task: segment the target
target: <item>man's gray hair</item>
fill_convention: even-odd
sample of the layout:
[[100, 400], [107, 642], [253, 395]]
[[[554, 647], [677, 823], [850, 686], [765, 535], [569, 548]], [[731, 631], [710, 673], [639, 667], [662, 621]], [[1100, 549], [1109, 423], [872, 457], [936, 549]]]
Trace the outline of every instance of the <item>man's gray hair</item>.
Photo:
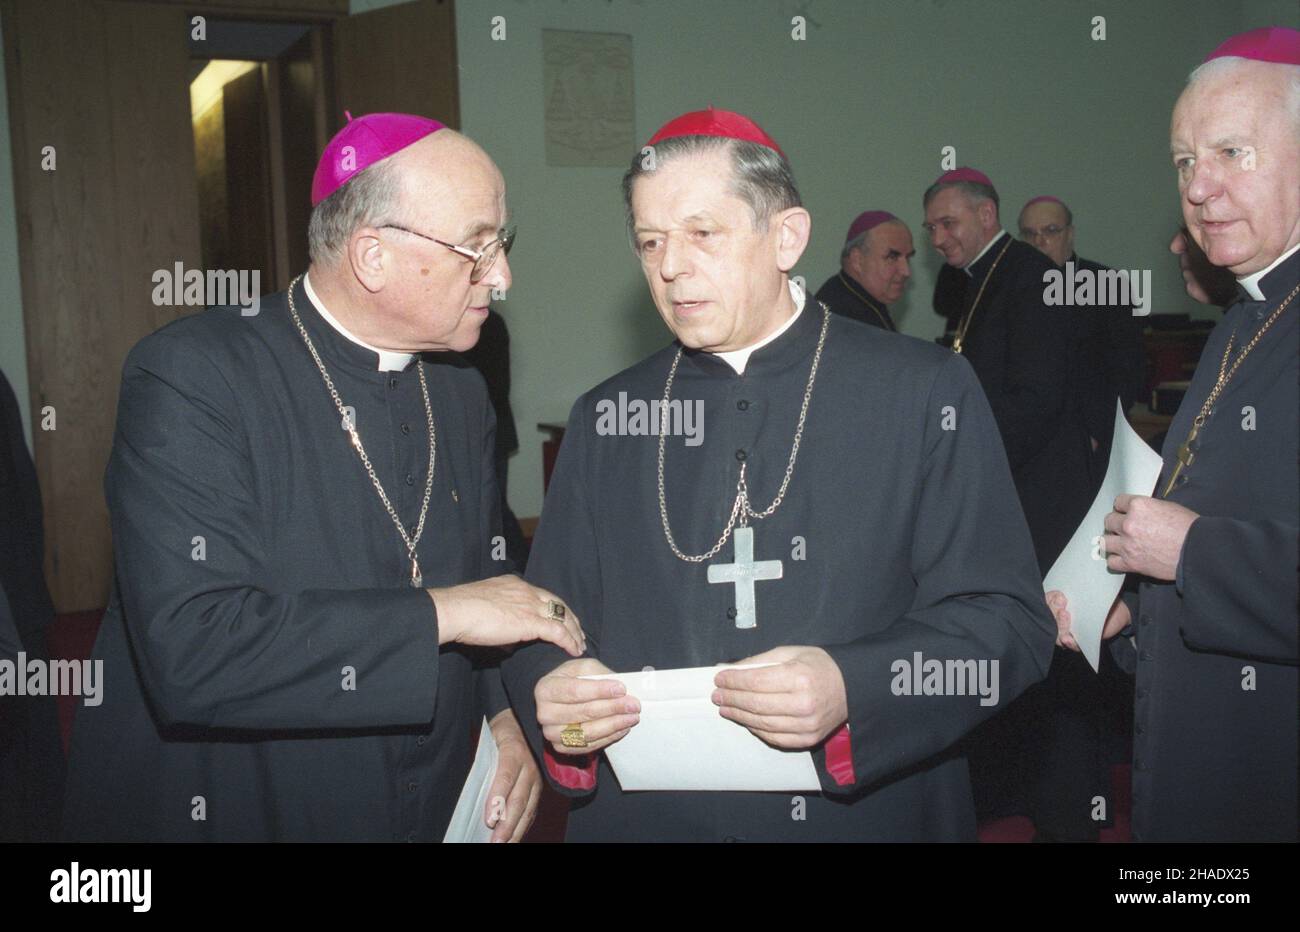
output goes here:
[[772, 215], [789, 208], [803, 205], [789, 162], [780, 153], [761, 144], [724, 137], [689, 135], [665, 139], [651, 146], [652, 153], [637, 152], [621, 181], [629, 236], [634, 238], [634, 220], [632, 208], [632, 189], [636, 179], [657, 169], [676, 158], [726, 149], [731, 156], [732, 172], [731, 193], [745, 202], [752, 212], [754, 230], [766, 230]]
[[[1204, 79], [1227, 74], [1254, 61], [1240, 56], [1224, 56], [1203, 63], [1192, 70], [1187, 78], [1187, 88]], [[1296, 126], [1300, 129], [1300, 66], [1281, 63], [1270, 63], [1288, 70], [1290, 78], [1287, 108]]]
[[937, 182], [929, 187], [923, 195], [923, 209], [927, 208], [931, 200], [943, 190], [950, 188], [956, 188], [962, 191], [975, 206], [984, 201], [991, 202], [994, 206], [996, 215], [999, 208], [999, 199], [995, 189], [990, 186], [977, 182], [961, 180], [961, 181]]
[[390, 157], [364, 169], [315, 206], [310, 215], [307, 232], [310, 260], [315, 264], [327, 264], [338, 261], [344, 253], [349, 239], [356, 230], [368, 226], [379, 226], [392, 221], [401, 190], [401, 172]]

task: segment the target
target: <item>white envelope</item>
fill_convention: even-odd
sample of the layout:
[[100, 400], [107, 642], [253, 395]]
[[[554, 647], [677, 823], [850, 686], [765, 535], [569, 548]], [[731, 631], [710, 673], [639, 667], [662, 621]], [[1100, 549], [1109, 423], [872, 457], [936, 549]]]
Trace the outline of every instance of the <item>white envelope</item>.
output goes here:
[[490, 841], [493, 830], [486, 826], [484, 820], [490, 789], [496, 774], [498, 763], [498, 748], [485, 717], [482, 723], [475, 759], [443, 839], [443, 843], [486, 843]]
[[722, 717], [711, 699], [716, 674], [723, 669], [748, 669], [761, 664], [643, 671], [638, 673], [591, 675], [583, 679], [618, 679], [641, 704], [640, 720], [622, 740], [603, 749], [624, 791], [667, 790], [720, 791], [818, 791], [821, 785], [809, 751], [785, 751], [769, 746], [743, 726]]
[[1101, 488], [1085, 518], [1044, 579], [1044, 591], [1061, 590], [1066, 596], [1071, 617], [1071, 631], [1093, 670], [1098, 670], [1103, 629], [1106, 617], [1123, 583], [1124, 574], [1109, 571], [1101, 546], [1105, 517], [1112, 511], [1115, 498], [1121, 494], [1150, 495], [1160, 474], [1163, 460], [1132, 430], [1117, 400], [1115, 425], [1109, 464]]

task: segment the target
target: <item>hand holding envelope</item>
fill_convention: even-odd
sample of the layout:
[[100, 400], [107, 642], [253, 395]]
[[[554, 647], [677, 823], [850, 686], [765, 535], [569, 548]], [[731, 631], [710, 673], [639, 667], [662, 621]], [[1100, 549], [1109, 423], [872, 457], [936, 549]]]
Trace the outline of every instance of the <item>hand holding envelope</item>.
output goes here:
[[[538, 682], [534, 693], [538, 719], [544, 737], [558, 754], [584, 755], [603, 748], [623, 738], [640, 719], [641, 706], [636, 698], [628, 694], [627, 686], [615, 679], [604, 678], [614, 672], [594, 658], [579, 658], [562, 664]], [[579, 725], [586, 744], [579, 746], [567, 746], [561, 734], [570, 725]]]

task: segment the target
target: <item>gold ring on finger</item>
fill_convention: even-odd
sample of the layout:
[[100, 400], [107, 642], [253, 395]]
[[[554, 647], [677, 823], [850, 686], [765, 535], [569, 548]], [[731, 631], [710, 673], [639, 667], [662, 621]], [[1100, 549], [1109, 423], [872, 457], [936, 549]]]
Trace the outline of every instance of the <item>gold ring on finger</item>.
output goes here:
[[586, 748], [588, 745], [588, 741], [581, 723], [572, 723], [565, 726], [561, 733], [561, 741], [564, 746], [570, 748]]

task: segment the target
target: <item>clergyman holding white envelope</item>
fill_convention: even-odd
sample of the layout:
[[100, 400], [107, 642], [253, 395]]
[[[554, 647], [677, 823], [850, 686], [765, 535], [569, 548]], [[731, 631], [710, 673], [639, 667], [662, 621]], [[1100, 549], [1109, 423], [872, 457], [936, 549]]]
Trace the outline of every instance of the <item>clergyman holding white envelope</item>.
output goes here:
[[[829, 314], [789, 275], [808, 242], [811, 225], [783, 150], [747, 116], [711, 108], [671, 119], [637, 153], [622, 185], [633, 252], [674, 343], [583, 394], [573, 407], [531, 556], [527, 578], [557, 594], [584, 621], [589, 655], [576, 661], [540, 642], [522, 647], [502, 664], [503, 682], [553, 785], [580, 801], [569, 814], [568, 839], [590, 841], [875, 841], [976, 840], [968, 766], [952, 745], [1045, 674], [1056, 632], [993, 414], [968, 362], [948, 349]], [[819, 789], [792, 791], [786, 775], [767, 790], [632, 791], [622, 786], [604, 750], [641, 727], [642, 702], [618, 680], [580, 676], [648, 670], [683, 673], [687, 703], [713, 702], [718, 716], [784, 753], [810, 755]], [[684, 739], [658, 748], [670, 765], [711, 758], [724, 772], [729, 762], [717, 743]], [[762, 667], [721, 670], [692, 694], [695, 670], [724, 662]], [[676, 738], [697, 733], [687, 715]]]

